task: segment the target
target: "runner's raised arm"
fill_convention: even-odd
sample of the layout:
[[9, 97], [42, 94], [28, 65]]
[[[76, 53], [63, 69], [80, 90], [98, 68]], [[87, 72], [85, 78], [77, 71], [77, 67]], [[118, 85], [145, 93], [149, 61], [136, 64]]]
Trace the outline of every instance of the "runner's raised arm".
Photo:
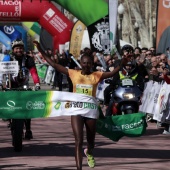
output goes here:
[[64, 74], [68, 75], [68, 69], [61, 65], [56, 63], [50, 58], [46, 55], [46, 54], [42, 49], [39, 42], [37, 41], [33, 41], [34, 45], [36, 46], [38, 50], [49, 64], [58, 71]]

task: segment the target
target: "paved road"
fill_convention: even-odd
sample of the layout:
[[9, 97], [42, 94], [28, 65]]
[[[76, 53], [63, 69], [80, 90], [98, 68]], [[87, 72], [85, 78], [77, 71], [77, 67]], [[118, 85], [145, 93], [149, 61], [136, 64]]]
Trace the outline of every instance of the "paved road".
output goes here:
[[[0, 169], [3, 170], [48, 170], [75, 170], [74, 149], [74, 140], [71, 128], [70, 121], [70, 117], [55, 117], [57, 118], [35, 119], [32, 120], [32, 126], [33, 134], [34, 138], [30, 141], [24, 140], [23, 145], [23, 151], [19, 153], [14, 152], [11, 143], [11, 138], [9, 129], [6, 126], [6, 122], [0, 120], [0, 124], [1, 132], [0, 141], [1, 145], [0, 150]], [[170, 135], [162, 135], [162, 129], [157, 129], [155, 123], [149, 123], [146, 134], [144, 136], [136, 138], [132, 138], [124, 137], [116, 143], [98, 134], [96, 136], [96, 147], [94, 151], [94, 155], [96, 160], [97, 165], [94, 170], [144, 170], [148, 169], [155, 170], [170, 170]], [[85, 156], [83, 162], [83, 170], [88, 170], [90, 169], [87, 165]], [[46, 86], [46, 90], [50, 88]], [[85, 147], [86, 142], [84, 142]]]

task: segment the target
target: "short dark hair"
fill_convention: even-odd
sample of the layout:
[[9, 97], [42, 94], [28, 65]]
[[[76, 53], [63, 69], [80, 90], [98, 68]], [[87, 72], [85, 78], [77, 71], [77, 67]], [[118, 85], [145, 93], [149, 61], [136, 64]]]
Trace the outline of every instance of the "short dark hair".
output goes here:
[[141, 48], [139, 47], [135, 47], [136, 48], [134, 50], [138, 49], [141, 54]]
[[144, 47], [140, 50], [148, 50], [148, 48], [146, 47]]

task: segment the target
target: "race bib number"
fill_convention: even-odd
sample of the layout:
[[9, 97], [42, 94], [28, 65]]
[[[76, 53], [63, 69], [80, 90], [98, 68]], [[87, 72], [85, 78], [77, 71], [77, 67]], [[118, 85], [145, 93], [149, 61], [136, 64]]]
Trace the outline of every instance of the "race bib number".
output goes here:
[[122, 82], [122, 86], [129, 86], [127, 85], [132, 86], [133, 85], [133, 81], [130, 79], [123, 79]]
[[92, 92], [93, 88], [92, 85], [91, 85], [77, 84], [76, 87], [76, 93], [79, 93], [88, 95], [92, 96]]

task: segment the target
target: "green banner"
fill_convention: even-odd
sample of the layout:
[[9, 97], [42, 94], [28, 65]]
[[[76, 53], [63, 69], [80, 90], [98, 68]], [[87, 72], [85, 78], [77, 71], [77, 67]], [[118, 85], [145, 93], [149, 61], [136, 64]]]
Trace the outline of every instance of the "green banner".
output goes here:
[[36, 68], [37, 68], [38, 75], [41, 79], [45, 79], [46, 74], [48, 66], [44, 64], [36, 64]]
[[130, 114], [115, 116], [111, 116], [103, 118], [98, 119], [97, 124], [97, 132], [102, 135], [114, 141], [117, 141], [124, 136], [133, 137], [137, 137], [141, 136], [145, 133], [147, 125], [146, 120], [146, 115], [142, 113], [132, 113], [134, 114]]
[[98, 110], [98, 104], [94, 98], [93, 97], [82, 94], [78, 94], [69, 92], [51, 91], [8, 91], [4, 92], [0, 92], [0, 95], [3, 100], [1, 100], [0, 105], [0, 118], [15, 118], [19, 119], [36, 118], [51, 117], [71, 115], [86, 114], [90, 114], [91, 117], [94, 118], [98, 115], [99, 111]]
[[29, 118], [46, 117], [48, 114], [48, 110], [49, 106], [46, 105], [46, 100], [48, 100], [50, 95], [50, 93], [49, 92], [39, 91], [8, 91], [6, 92], [0, 92], [0, 94], [3, 99], [0, 103], [0, 117], [3, 118], [20, 118], [22, 119]]
[[54, 2], [58, 3], [60, 5], [65, 9], [71, 13], [77, 18], [81, 21], [87, 26], [88, 26], [100, 19], [108, 15], [108, 3], [104, 0], [54, 0]]
[[[0, 106], [0, 118], [7, 119], [23, 119], [36, 118], [55, 117], [60, 116], [81, 115], [85, 115], [92, 118], [97, 118], [99, 114], [103, 115], [98, 103], [94, 97], [82, 94], [73, 93], [69, 92], [51, 91], [8, 91], [4, 92], [0, 92], [1, 99]], [[135, 113], [133, 114], [129, 114], [125, 115], [117, 116], [104, 117], [100, 116], [97, 122], [97, 132], [102, 135], [114, 141], [118, 141], [121, 137], [125, 136], [132, 137], [137, 137], [143, 135], [145, 131], [147, 126], [146, 121], [145, 114], [141, 113]]]

